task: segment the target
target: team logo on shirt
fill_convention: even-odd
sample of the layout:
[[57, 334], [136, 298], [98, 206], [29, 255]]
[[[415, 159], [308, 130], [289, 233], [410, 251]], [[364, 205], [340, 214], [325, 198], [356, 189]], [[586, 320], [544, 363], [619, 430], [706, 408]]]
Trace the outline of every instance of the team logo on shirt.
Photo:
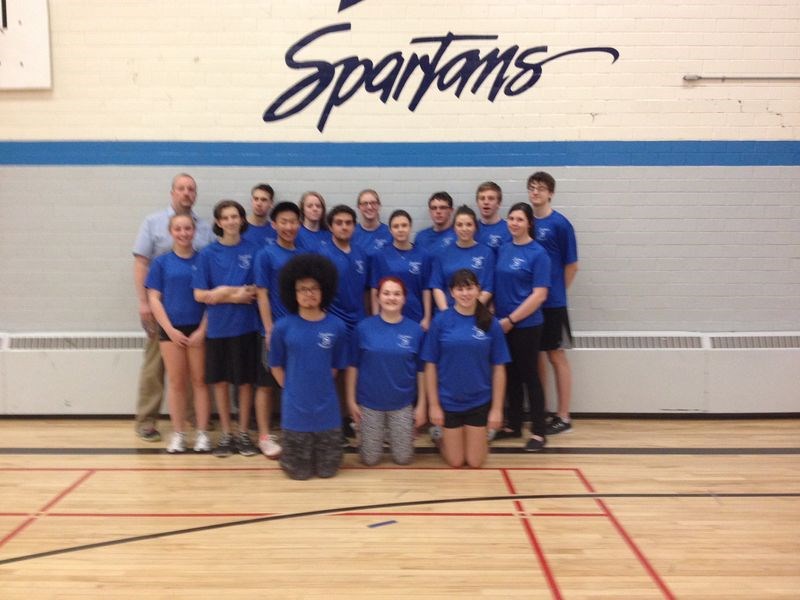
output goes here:
[[501, 242], [501, 236], [496, 234], [491, 234], [489, 237], [489, 241], [488, 245], [493, 248], [495, 248], [499, 246]]
[[365, 268], [364, 261], [359, 259], [355, 261], [356, 272], [359, 274], [364, 274], [365, 272]]
[[252, 263], [252, 254], [244, 254], [238, 256], [238, 263], [240, 268], [245, 270], [250, 268]]
[[473, 326], [472, 331], [473, 329], [472, 337], [477, 340], [483, 340], [487, 339], [487, 337], [486, 332], [485, 332], [480, 328], [476, 326]]
[[480, 256], [473, 256], [471, 260], [471, 267], [475, 269], [482, 269], [484, 266], [484, 261], [485, 261], [484, 257]]
[[413, 275], [417, 275], [421, 273], [421, 264], [423, 264], [419, 261], [413, 261], [409, 262], [409, 268], [408, 272]]
[[405, 349], [411, 349], [411, 342], [414, 336], [399, 334], [397, 336], [398, 343], [398, 347]]
[[519, 270], [523, 268], [525, 264], [524, 258], [517, 257], [513, 257], [510, 262], [509, 266], [511, 270]]
[[318, 347], [325, 349], [330, 349], [333, 345], [335, 338], [335, 334], [328, 332], [318, 332]]
[[449, 237], [442, 240], [441, 245], [443, 247], [447, 247], [454, 241], [453, 238], [449, 238]]
[[550, 232], [550, 228], [546, 227], [542, 227], [537, 224], [535, 229], [536, 233], [536, 240], [543, 240], [547, 239]]
[[388, 240], [382, 239], [376, 239], [374, 242], [374, 247], [377, 251], [381, 249], [386, 245], [387, 241]]

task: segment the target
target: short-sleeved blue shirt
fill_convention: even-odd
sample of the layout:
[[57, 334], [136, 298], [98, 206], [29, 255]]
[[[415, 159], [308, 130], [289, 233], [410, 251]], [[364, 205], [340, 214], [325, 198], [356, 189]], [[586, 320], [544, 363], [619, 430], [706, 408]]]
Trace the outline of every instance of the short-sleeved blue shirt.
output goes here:
[[344, 323], [333, 315], [327, 313], [321, 321], [308, 321], [295, 314], [290, 314], [275, 323], [270, 343], [269, 363], [271, 367], [281, 367], [286, 371], [282, 398], [282, 428], [300, 432], [319, 432], [341, 427], [341, 412], [331, 369], [342, 369], [347, 367], [347, 335]]
[[492, 319], [489, 331], [485, 332], [478, 327], [474, 316], [464, 316], [452, 308], [438, 314], [433, 320], [424, 342], [421, 357], [424, 362], [436, 364], [440, 404], [445, 411], [453, 412], [467, 411], [492, 401], [492, 374], [493, 366], [510, 362], [510, 356], [502, 329], [496, 319]]
[[350, 363], [359, 369], [356, 390], [358, 404], [374, 410], [388, 411], [401, 409], [413, 403], [417, 394], [417, 374], [422, 366], [419, 357], [424, 334], [419, 324], [407, 318], [403, 318], [399, 323], [387, 323], [378, 314], [358, 323], [351, 337]]
[[174, 327], [196, 325], [201, 322], [205, 308], [204, 304], [196, 302], [193, 295], [192, 282], [193, 274], [198, 255], [196, 254], [189, 258], [183, 258], [172, 252], [155, 257], [150, 266], [145, 283], [146, 288], [156, 290], [162, 293], [161, 300], [170, 322]]
[[[550, 287], [550, 260], [546, 251], [533, 239], [530, 243], [518, 245], [511, 242], [501, 246], [495, 268], [495, 289], [494, 300], [497, 318], [505, 318], [528, 298], [536, 287]], [[514, 324], [516, 328], [532, 327], [543, 323], [543, 315], [540, 307], [530, 315]]]
[[[208, 246], [200, 252], [197, 262], [192, 283], [192, 289], [211, 290], [219, 286], [242, 286], [254, 284], [254, 259], [259, 247], [251, 242], [242, 239], [239, 243], [233, 246], [224, 245], [218, 241]], [[207, 306], [208, 321], [207, 338], [219, 338], [234, 337], [257, 331], [258, 327], [257, 309], [255, 302], [250, 304], [221, 303]]]

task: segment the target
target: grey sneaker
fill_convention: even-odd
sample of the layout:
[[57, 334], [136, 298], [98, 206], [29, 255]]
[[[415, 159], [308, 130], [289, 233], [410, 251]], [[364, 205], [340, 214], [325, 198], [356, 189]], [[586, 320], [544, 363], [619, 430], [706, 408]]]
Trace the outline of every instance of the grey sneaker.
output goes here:
[[212, 454], [216, 457], [222, 458], [231, 456], [234, 452], [234, 442], [233, 435], [229, 433], [223, 433], [220, 437], [217, 446], [213, 449]]
[[162, 440], [161, 436], [157, 429], [153, 427], [150, 427], [138, 430], [137, 431], [138, 437], [144, 441], [151, 442], [158, 442]]
[[546, 428], [546, 435], [553, 435], [561, 433], [569, 432], [572, 428], [571, 422], [566, 422], [562, 420], [559, 416], [554, 416]]
[[206, 431], [198, 430], [196, 435], [194, 447], [193, 448], [194, 452], [199, 452], [206, 453], [211, 451], [211, 441]]
[[239, 432], [234, 441], [236, 450], [241, 456], [253, 456], [259, 453], [247, 432]]

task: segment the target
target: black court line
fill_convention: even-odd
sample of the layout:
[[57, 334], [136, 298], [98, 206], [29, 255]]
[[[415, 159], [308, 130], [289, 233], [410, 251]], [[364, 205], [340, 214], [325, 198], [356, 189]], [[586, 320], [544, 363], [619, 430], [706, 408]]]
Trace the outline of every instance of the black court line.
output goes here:
[[277, 521], [342, 513], [420, 506], [478, 502], [511, 501], [538, 499], [605, 499], [708, 498], [714, 499], [729, 498], [800, 498], [800, 492], [772, 493], [709, 493], [617, 493], [601, 494], [597, 493], [577, 494], [533, 494], [408, 501], [323, 509], [239, 520], [235, 521], [160, 532], [46, 551], [0, 560], [0, 566], [37, 559], [126, 544], [214, 530]]
[[[547, 447], [540, 452], [532, 453], [521, 447], [507, 446], [492, 446], [490, 450], [491, 454], [522, 454], [526, 455], [545, 454], [578, 455], [796, 455], [800, 454], [800, 447], [762, 447], [740, 448], [698, 447], [690, 448], [674, 447]], [[110, 455], [118, 456], [131, 455], [167, 455], [165, 448], [62, 448], [10, 447], [0, 449], [0, 455], [91, 455], [95, 456]], [[437, 447], [425, 447], [415, 448], [415, 454], [439, 454]], [[208, 456], [208, 453], [185, 452], [182, 456]], [[343, 451], [349, 454], [358, 453], [356, 448], [348, 448]]]

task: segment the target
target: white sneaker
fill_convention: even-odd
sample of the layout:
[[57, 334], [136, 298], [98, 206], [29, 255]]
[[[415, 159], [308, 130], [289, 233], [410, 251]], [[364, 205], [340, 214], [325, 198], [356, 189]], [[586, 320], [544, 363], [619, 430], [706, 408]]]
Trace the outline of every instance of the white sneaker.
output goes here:
[[206, 431], [198, 430], [196, 436], [195, 443], [193, 449], [194, 452], [210, 452], [212, 447], [210, 439]]
[[173, 454], [178, 453], [183, 453], [186, 451], [185, 438], [185, 434], [181, 432], [174, 432], [171, 437], [166, 449], [167, 453]]
[[277, 437], [271, 434], [270, 435], [259, 438], [258, 446], [261, 451], [267, 458], [274, 459], [279, 457], [282, 451], [282, 447], [277, 442]]

